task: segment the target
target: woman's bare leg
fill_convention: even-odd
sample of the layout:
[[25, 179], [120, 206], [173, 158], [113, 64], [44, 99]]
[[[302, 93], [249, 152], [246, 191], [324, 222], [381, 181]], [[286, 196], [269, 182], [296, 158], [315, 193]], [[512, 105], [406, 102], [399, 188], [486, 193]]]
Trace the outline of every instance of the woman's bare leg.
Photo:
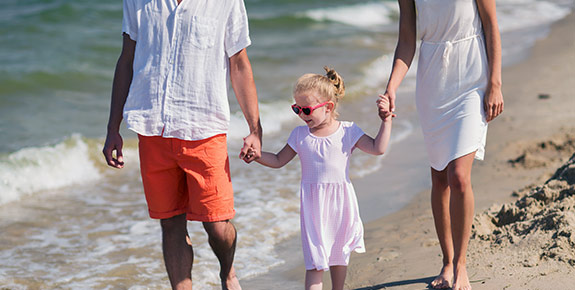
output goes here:
[[450, 288], [453, 278], [453, 244], [451, 228], [451, 222], [449, 206], [450, 204], [450, 191], [448, 181], [447, 170], [439, 171], [432, 168], [431, 171], [432, 181], [431, 202], [436, 231], [442, 252], [443, 256], [443, 266], [440, 273], [430, 284], [431, 288], [438, 289], [445, 289]]
[[471, 184], [471, 172], [473, 161], [475, 156], [475, 152], [452, 161], [448, 166], [447, 171], [449, 187], [451, 192], [450, 206], [451, 224], [451, 228], [453, 239], [453, 244], [454, 254], [453, 258], [455, 279], [454, 279], [453, 290], [467, 290], [471, 289], [466, 268], [466, 256], [468, 244], [470, 238], [474, 212], [474, 196]]

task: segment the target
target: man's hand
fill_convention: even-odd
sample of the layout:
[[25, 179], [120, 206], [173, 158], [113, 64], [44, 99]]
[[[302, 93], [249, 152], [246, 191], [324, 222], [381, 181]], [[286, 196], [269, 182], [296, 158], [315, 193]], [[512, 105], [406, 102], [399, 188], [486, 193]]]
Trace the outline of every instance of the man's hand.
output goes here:
[[257, 133], [252, 133], [244, 138], [244, 143], [242, 148], [240, 152], [239, 158], [243, 160], [247, 163], [250, 163], [255, 160], [261, 157], [261, 138]]
[[[104, 147], [102, 151], [106, 160], [107, 164], [112, 167], [120, 169], [124, 166], [122, 150], [123, 144], [123, 139], [119, 133], [108, 133], [106, 139]], [[116, 151], [116, 158], [114, 158], [113, 151]]]

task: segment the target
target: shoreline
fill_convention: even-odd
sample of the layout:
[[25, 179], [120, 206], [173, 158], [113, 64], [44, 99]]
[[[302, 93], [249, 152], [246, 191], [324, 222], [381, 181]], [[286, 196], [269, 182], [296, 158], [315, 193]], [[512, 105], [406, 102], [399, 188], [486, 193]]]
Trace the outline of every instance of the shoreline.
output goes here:
[[[485, 160], [474, 162], [472, 181], [475, 197], [476, 216], [492, 205], [506, 203], [516, 200], [512, 193], [532, 184], [542, 184], [571, 154], [559, 152], [542, 166], [524, 166], [512, 167], [508, 161], [525, 155], [530, 148], [543, 141], [556, 139], [560, 136], [575, 136], [575, 115], [566, 108], [575, 107], [575, 71], [571, 66], [575, 65], [575, 35], [571, 34], [575, 23], [575, 14], [572, 13], [563, 19], [553, 24], [547, 37], [537, 41], [526, 59], [503, 69], [503, 92], [505, 103], [505, 112], [489, 126]], [[421, 161], [427, 159], [419, 126], [404, 142], [414, 154], [406, 158], [393, 153], [393, 147], [381, 170], [353, 180], [365, 225], [366, 254], [352, 254], [346, 281], [346, 289], [423, 289], [437, 275], [441, 266], [441, 254], [435, 233], [429, 200], [430, 191], [429, 170], [427, 163]], [[242, 285], [251, 289], [292, 289], [303, 286], [304, 272], [298, 236], [281, 244], [277, 252], [285, 254], [293, 253], [283, 265], [274, 268], [268, 273], [242, 281]], [[405, 180], [412, 179], [415, 184], [389, 188], [396, 194], [409, 187], [419, 193], [405, 202], [405, 206], [382, 217], [377, 215], [377, 205], [383, 203], [376, 189], [385, 184], [382, 176], [393, 171], [396, 164], [409, 171], [401, 174]], [[468, 261], [468, 270], [473, 289], [502, 289], [512, 282], [499, 279], [491, 278], [479, 269], [481, 261]], [[473, 247], [477, 241], [471, 240], [468, 256], [477, 256]], [[327, 273], [324, 277], [324, 288], [331, 286]]]

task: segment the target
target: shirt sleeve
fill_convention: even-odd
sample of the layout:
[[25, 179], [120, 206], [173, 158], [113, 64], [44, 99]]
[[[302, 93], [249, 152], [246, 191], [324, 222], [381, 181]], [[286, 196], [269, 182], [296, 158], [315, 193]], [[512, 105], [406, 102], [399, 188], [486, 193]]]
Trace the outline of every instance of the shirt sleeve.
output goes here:
[[226, 33], [224, 41], [225, 50], [229, 58], [234, 55], [251, 44], [251, 40], [249, 36], [249, 25], [245, 5], [243, 0], [232, 0], [232, 8], [226, 26]]
[[355, 149], [356, 144], [358, 141], [365, 133], [361, 128], [354, 123], [353, 122], [349, 128], [349, 130], [350, 142], [352, 150]]
[[297, 154], [298, 152], [297, 146], [298, 142], [298, 136], [297, 132], [299, 127], [296, 127], [291, 133], [288, 139], [287, 143]]
[[137, 13], [134, 5], [134, 1], [130, 0], [123, 0], [123, 16], [122, 29], [123, 33], [128, 34], [132, 40], [136, 41], [138, 33], [137, 17]]

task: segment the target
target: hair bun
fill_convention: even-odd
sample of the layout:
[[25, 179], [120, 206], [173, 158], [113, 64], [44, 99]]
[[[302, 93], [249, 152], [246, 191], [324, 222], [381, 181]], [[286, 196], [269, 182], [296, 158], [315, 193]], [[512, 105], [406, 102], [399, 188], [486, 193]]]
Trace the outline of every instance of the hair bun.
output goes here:
[[335, 86], [335, 93], [336, 97], [341, 98], [345, 93], [345, 86], [343, 80], [343, 78], [332, 68], [327, 67], [329, 66], [324, 66], [324, 70], [326, 71], [326, 78], [328, 78], [331, 83]]

